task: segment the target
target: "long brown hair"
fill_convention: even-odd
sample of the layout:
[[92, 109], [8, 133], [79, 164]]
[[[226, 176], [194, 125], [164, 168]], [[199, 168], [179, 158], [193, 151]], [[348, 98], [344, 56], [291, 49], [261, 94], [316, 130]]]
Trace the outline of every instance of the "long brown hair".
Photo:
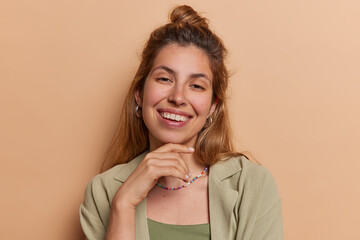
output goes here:
[[152, 67], [153, 61], [161, 49], [170, 44], [177, 44], [181, 46], [196, 46], [207, 54], [213, 75], [213, 96], [212, 101], [217, 101], [216, 108], [211, 116], [213, 121], [210, 125], [205, 127], [199, 132], [195, 150], [197, 157], [207, 164], [213, 164], [222, 159], [227, 157], [241, 155], [241, 153], [234, 152], [232, 141], [226, 101], [226, 92], [228, 85], [229, 74], [225, 65], [224, 61], [227, 51], [221, 39], [214, 33], [209, 28], [206, 18], [201, 17], [196, 11], [189, 6], [185, 5], [174, 8], [170, 15], [170, 23], [162, 26], [153, 31], [143, 50], [141, 57], [141, 62], [132, 82], [126, 97], [122, 111], [118, 128], [106, 153], [102, 171], [119, 164], [128, 162], [139, 154], [149, 148], [149, 142], [148, 131], [142, 119], [136, 116], [136, 107], [135, 94], [138, 90], [142, 94], [146, 78]]

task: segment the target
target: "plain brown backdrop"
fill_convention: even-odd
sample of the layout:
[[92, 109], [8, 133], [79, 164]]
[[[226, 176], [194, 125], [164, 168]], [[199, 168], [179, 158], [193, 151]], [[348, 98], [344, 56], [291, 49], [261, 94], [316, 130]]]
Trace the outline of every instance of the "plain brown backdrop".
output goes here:
[[83, 238], [78, 218], [78, 208], [82, 200], [86, 184], [99, 170], [103, 155], [116, 128], [124, 95], [138, 64], [138, 56], [149, 33], [157, 26], [166, 22], [169, 9], [177, 4], [188, 3], [209, 18], [212, 27], [223, 39], [229, 50], [228, 64], [232, 73], [229, 99], [232, 124], [239, 150], [248, 150], [273, 173], [282, 197], [285, 240], [317, 240], [360, 239], [358, 228], [360, 194], [359, 190], [360, 102], [360, 30], [360, 2], [356, 0], [334, 1], [325, 0], [225, 1], [168, 1], [98, 1], [2, 0], [0, 4], [0, 199], [0, 239], [75, 240]]

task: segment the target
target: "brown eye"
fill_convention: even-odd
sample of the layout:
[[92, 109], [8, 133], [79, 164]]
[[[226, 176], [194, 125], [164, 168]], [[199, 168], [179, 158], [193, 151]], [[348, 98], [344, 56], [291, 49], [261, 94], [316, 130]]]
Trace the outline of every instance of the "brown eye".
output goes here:
[[171, 80], [167, 78], [161, 77], [163, 78], [158, 78], [155, 80], [162, 82], [171, 82]]
[[195, 84], [191, 85], [192, 88], [199, 90], [205, 90], [205, 88], [199, 85]]

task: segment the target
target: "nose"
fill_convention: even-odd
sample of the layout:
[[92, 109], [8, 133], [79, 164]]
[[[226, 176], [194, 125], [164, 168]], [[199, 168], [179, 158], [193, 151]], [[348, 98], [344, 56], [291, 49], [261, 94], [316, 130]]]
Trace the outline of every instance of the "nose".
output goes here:
[[186, 97], [185, 91], [182, 86], [178, 85], [174, 86], [170, 93], [168, 97], [168, 101], [176, 105], [177, 106], [186, 106], [188, 103], [188, 101]]

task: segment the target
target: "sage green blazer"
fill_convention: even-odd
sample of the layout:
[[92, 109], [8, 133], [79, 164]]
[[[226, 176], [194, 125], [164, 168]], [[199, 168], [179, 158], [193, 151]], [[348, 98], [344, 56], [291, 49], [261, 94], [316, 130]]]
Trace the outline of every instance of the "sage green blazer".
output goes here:
[[[241, 240], [283, 240], [281, 208], [281, 202], [274, 178], [267, 169], [255, 163], [251, 162], [243, 156], [241, 156], [218, 162], [209, 168], [209, 195], [210, 225], [211, 239], [216, 240], [228, 240], [232, 239]], [[107, 171], [94, 177], [87, 186], [84, 201], [80, 207], [80, 221], [84, 232], [88, 240], [96, 240], [105, 239], [112, 200], [117, 191], [128, 177], [133, 172], [144, 157], [146, 153], [146, 151], [128, 163], [124, 164], [118, 165]], [[149, 235], [146, 212], [146, 198], [136, 207], [136, 239], [141, 240], [149, 240]]]

